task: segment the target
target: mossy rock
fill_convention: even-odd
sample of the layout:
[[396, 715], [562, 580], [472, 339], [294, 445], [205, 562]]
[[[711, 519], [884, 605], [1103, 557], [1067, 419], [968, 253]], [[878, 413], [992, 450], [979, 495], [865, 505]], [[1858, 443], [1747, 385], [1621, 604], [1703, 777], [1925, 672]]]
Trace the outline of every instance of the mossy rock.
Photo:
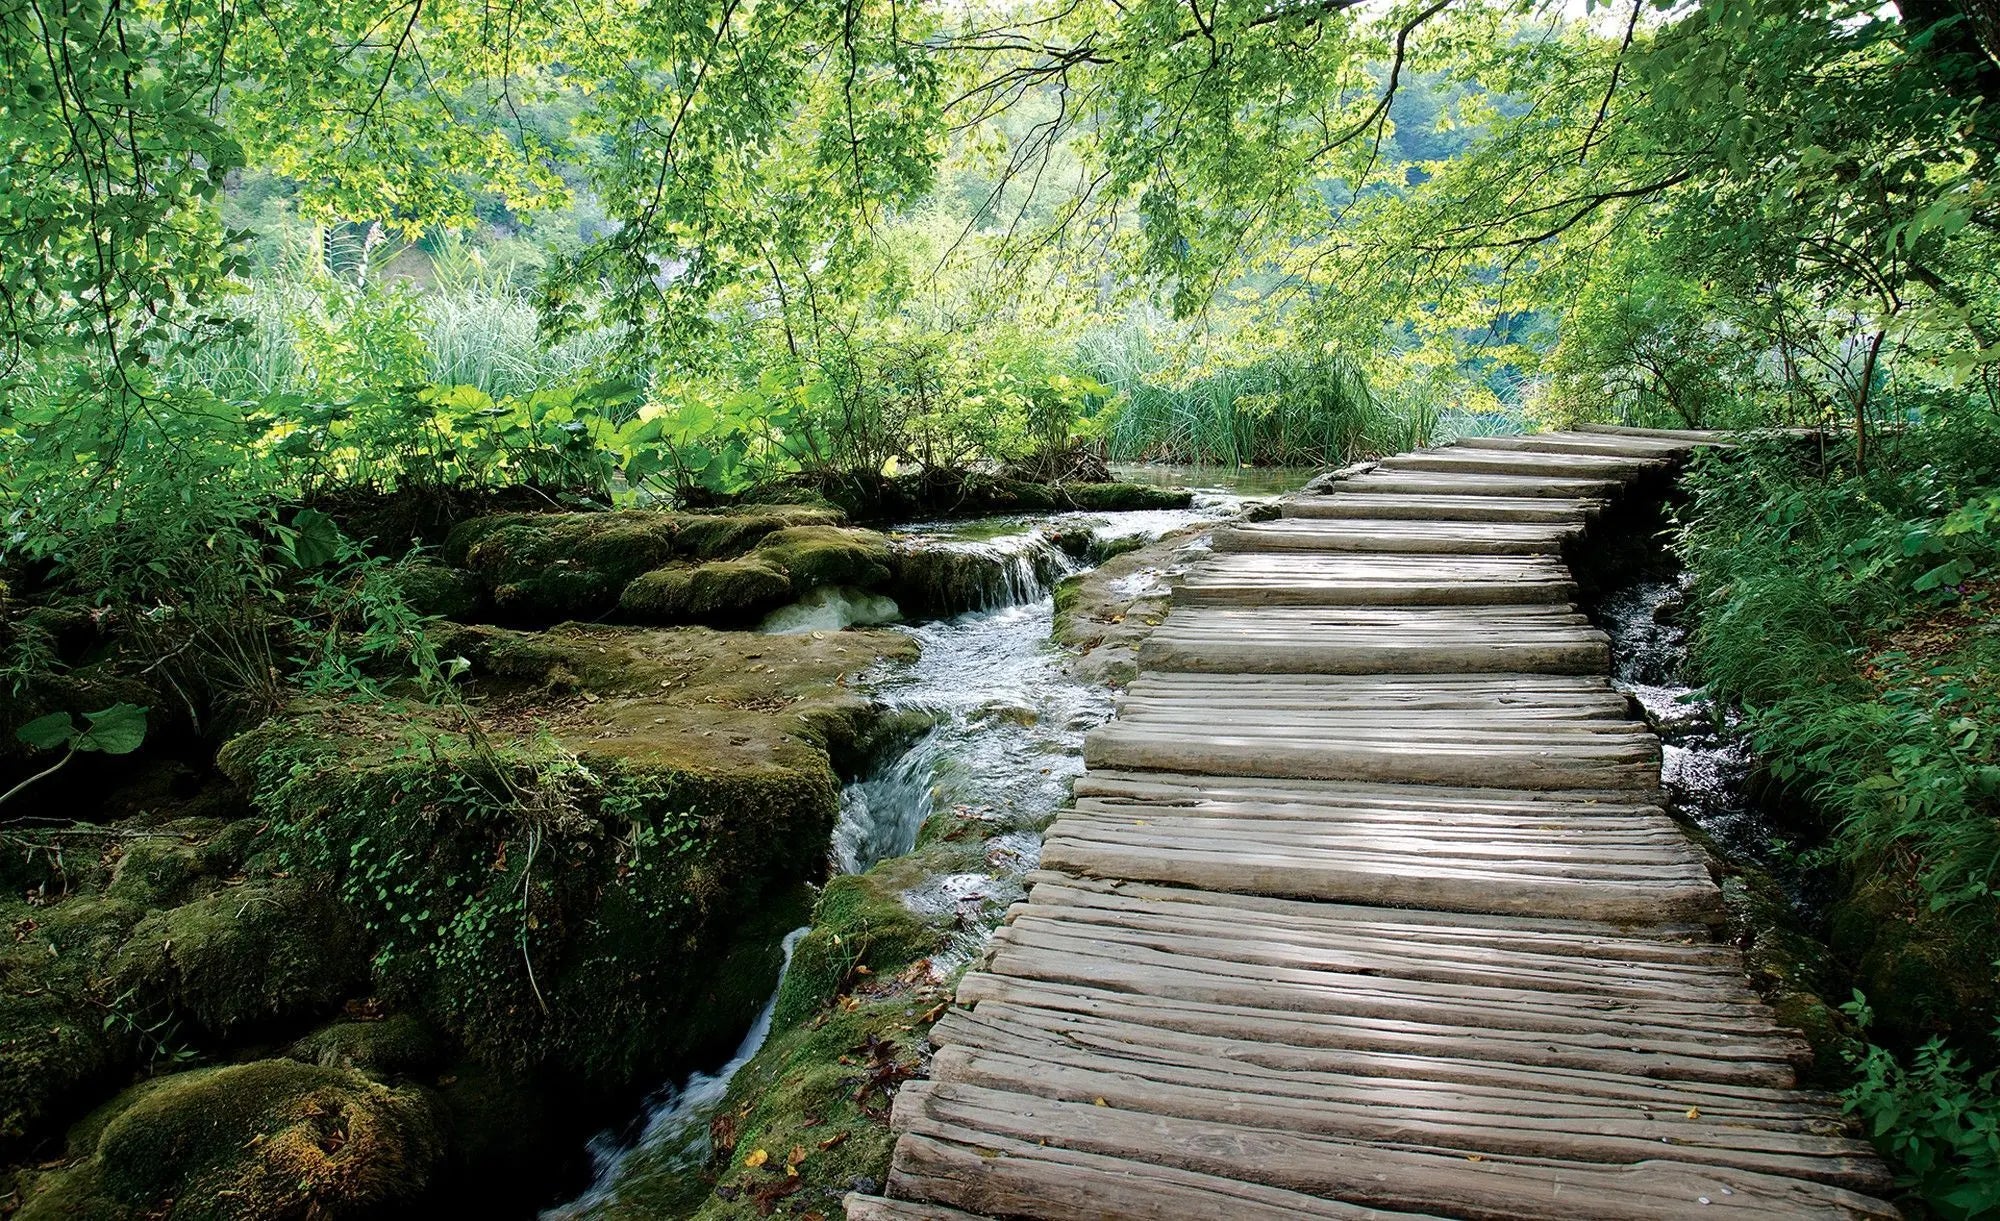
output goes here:
[[942, 934], [903, 904], [883, 874], [839, 876], [829, 881], [815, 906], [811, 931], [798, 943], [780, 989], [774, 1015], [774, 1027], [793, 1026], [832, 1000], [841, 984], [859, 966], [876, 973], [897, 969], [936, 950]]
[[294, 1043], [287, 1053], [294, 1060], [329, 1067], [352, 1068], [373, 1074], [406, 1074], [427, 1073], [444, 1065], [449, 1051], [441, 1034], [420, 1016], [401, 1012], [377, 1020], [343, 1020], [330, 1023]]
[[822, 505], [768, 505], [714, 513], [689, 513], [681, 515], [679, 541], [681, 552], [705, 560], [741, 555], [775, 532], [792, 527], [815, 526], [838, 526], [845, 523], [845, 515], [838, 509]]
[[[1015, 559], [994, 549], [919, 541], [899, 542], [891, 557], [895, 575], [885, 590], [907, 614], [922, 617], [943, 617], [1000, 605], [1013, 594]], [[1063, 568], [1053, 549], [1035, 549], [1029, 557], [1037, 579], [1046, 584], [1057, 579]]]
[[1060, 485], [1058, 494], [1080, 510], [1101, 512], [1120, 511], [1185, 509], [1191, 506], [1194, 494], [1184, 489], [1165, 488], [1123, 482], [1071, 483]]
[[215, 1036], [227, 1036], [272, 1020], [302, 1016], [330, 1008], [366, 979], [366, 957], [356, 928], [334, 896], [297, 878], [251, 881], [145, 917], [133, 930], [130, 939], [110, 967], [115, 986], [134, 995], [161, 1000]]
[[251, 820], [224, 821], [210, 818], [184, 818], [161, 824], [154, 834], [128, 840], [117, 859], [105, 887], [106, 896], [131, 902], [147, 908], [166, 908], [184, 902], [202, 881], [226, 877], [239, 871], [257, 827]]
[[390, 1088], [353, 1072], [280, 1059], [179, 1073], [135, 1087], [113, 1103], [89, 1160], [44, 1184], [17, 1216], [28, 1221], [84, 1216], [211, 1221], [279, 1221], [377, 1217], [411, 1211], [423, 1202], [443, 1164], [446, 1147], [440, 1108], [428, 1094], [414, 1087]]
[[92, 1090], [128, 1071], [136, 1049], [135, 1026], [144, 1018], [143, 1003], [104, 992], [101, 966], [115, 954], [145, 913], [139, 905], [103, 896], [83, 894], [43, 908], [11, 903], [2, 909], [12, 933], [0, 951], [0, 1145], [14, 1144], [75, 1116]]
[[483, 590], [478, 578], [467, 570], [424, 561], [414, 561], [403, 564], [395, 572], [395, 582], [409, 606], [419, 614], [460, 620], [472, 618], [481, 609]]
[[618, 604], [623, 618], [650, 623], [740, 623], [752, 621], [792, 600], [794, 585], [790, 575], [758, 555], [747, 558], [714, 561], [692, 566], [675, 565], [643, 574], [626, 586]]
[[614, 607], [625, 585], [638, 575], [666, 564], [675, 554], [679, 520], [674, 514], [637, 510], [597, 514], [556, 514], [515, 518], [483, 534], [465, 549], [464, 563], [486, 589], [496, 611], [504, 616], [545, 620], [596, 616]]
[[886, 582], [890, 576], [890, 550], [887, 538], [873, 531], [827, 526], [796, 526], [773, 532], [758, 543], [753, 556], [788, 575], [795, 596], [823, 586], [845, 586], [868, 589]]

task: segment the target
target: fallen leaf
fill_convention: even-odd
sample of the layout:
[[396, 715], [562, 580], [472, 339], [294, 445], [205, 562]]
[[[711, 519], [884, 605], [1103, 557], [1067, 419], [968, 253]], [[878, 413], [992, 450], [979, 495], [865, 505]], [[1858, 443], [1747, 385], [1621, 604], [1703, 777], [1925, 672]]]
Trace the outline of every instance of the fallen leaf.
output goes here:
[[745, 1166], [751, 1168], [760, 1167], [768, 1161], [769, 1156], [768, 1151], [762, 1148], [758, 1148], [749, 1154], [744, 1160]]
[[1102, 1107], [1108, 1107], [1108, 1103], [1105, 1098], [1100, 1096], [1094, 1098], [1093, 1103], [1095, 1106]]
[[1691, 1120], [1695, 1120], [1701, 1118], [1698, 1108], [1694, 1107], [1690, 1107], [1686, 1113], [1686, 1117]]
[[818, 1143], [819, 1150], [826, 1151], [839, 1147], [849, 1139], [851, 1132], [840, 1132]]

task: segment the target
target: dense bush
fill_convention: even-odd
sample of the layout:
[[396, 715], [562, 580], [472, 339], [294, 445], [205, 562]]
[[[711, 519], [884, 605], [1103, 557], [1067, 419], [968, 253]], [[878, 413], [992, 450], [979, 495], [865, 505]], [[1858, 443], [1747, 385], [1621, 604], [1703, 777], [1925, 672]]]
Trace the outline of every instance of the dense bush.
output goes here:
[[1830, 920], [1834, 951], [1867, 997], [1870, 1045], [1853, 1054], [1859, 1078], [1848, 1099], [1913, 1187], [1943, 1216], [1975, 1216], [2000, 1173], [2000, 1096], [1994, 1089], [2000, 1046], [1989, 1037], [2000, 997], [1993, 947], [2000, 936], [2000, 579], [2000, 428], [1984, 411], [1967, 407], [1962, 418], [1912, 426], [1885, 437], [1869, 466], [1856, 467], [1850, 451], [1799, 437], [1767, 440], [1697, 461], [1680, 547], [1699, 584], [1700, 618], [1691, 643], [1700, 671], [1718, 694], [1742, 707], [1751, 740], [1775, 778], [1803, 796], [1827, 819], [1819, 855], [1843, 881]]

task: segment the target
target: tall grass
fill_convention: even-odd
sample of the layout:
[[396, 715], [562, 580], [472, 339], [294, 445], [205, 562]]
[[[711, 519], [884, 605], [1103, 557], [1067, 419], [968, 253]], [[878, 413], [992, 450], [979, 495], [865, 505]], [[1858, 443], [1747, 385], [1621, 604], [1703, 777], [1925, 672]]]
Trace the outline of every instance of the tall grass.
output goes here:
[[341, 313], [363, 296], [375, 303], [397, 298], [417, 349], [422, 378], [437, 386], [472, 385], [497, 399], [546, 389], [596, 371], [612, 371], [624, 337], [613, 328], [592, 329], [551, 344], [543, 338], [533, 306], [506, 268], [488, 267], [450, 245], [428, 260], [427, 285], [386, 280], [387, 259], [374, 259], [359, 282], [329, 273], [317, 237], [301, 242], [231, 303], [241, 327], [237, 335], [209, 344], [178, 361], [171, 373], [228, 398], [247, 399], [287, 393], [309, 393], [314, 389], [303, 337], [307, 331], [339, 332]]
[[1464, 414], [1455, 420], [1433, 397], [1406, 391], [1387, 396], [1375, 394], [1359, 364], [1343, 356], [1277, 352], [1245, 364], [1226, 365], [1183, 378], [1170, 375], [1167, 361], [1136, 328], [1125, 328], [1088, 336], [1079, 347], [1079, 362], [1097, 379], [1121, 393], [1121, 404], [1106, 436], [1113, 459], [1225, 465], [1339, 465], [1365, 457], [1417, 448], [1437, 440], [1449, 422], [1477, 432], [1482, 422]]

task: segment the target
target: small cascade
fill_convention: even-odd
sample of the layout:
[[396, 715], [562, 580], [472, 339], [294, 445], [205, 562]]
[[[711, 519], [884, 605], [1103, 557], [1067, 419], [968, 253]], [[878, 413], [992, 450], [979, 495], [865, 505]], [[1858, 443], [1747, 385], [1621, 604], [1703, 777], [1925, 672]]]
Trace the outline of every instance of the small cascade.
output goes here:
[[672, 1172], [702, 1163], [710, 1153], [709, 1116], [725, 1096], [732, 1078], [752, 1059], [768, 1037], [780, 989], [797, 943], [811, 930], [803, 926], [788, 933], [782, 941], [783, 964], [777, 985], [730, 1059], [712, 1074], [695, 1073], [679, 1086], [668, 1086], [648, 1102], [644, 1125], [636, 1141], [620, 1142], [609, 1132], [601, 1134], [588, 1146], [593, 1162], [593, 1185], [573, 1202], [542, 1212], [542, 1221], [570, 1221], [592, 1215], [616, 1199], [621, 1185], [629, 1185], [627, 1166], [641, 1156], [652, 1173]]
[[1777, 849], [1781, 840], [1768, 815], [1749, 793], [1757, 762], [1732, 725], [1731, 714], [1719, 711], [1703, 689], [1687, 684], [1687, 640], [1683, 617], [1689, 590], [1685, 575], [1645, 578], [1605, 596], [1595, 613], [1611, 638], [1615, 685], [1639, 702], [1649, 723], [1662, 740], [1662, 783], [1675, 810], [1711, 837], [1730, 857], [1755, 863], [1791, 887], [1797, 900], [1800, 880]]
[[899, 546], [895, 600], [908, 613], [926, 617], [943, 616], [1023, 605], [1046, 596], [1057, 581], [1077, 569], [1077, 562], [1043, 530], [1031, 529], [983, 537], [950, 537], [927, 531], [909, 533]]

